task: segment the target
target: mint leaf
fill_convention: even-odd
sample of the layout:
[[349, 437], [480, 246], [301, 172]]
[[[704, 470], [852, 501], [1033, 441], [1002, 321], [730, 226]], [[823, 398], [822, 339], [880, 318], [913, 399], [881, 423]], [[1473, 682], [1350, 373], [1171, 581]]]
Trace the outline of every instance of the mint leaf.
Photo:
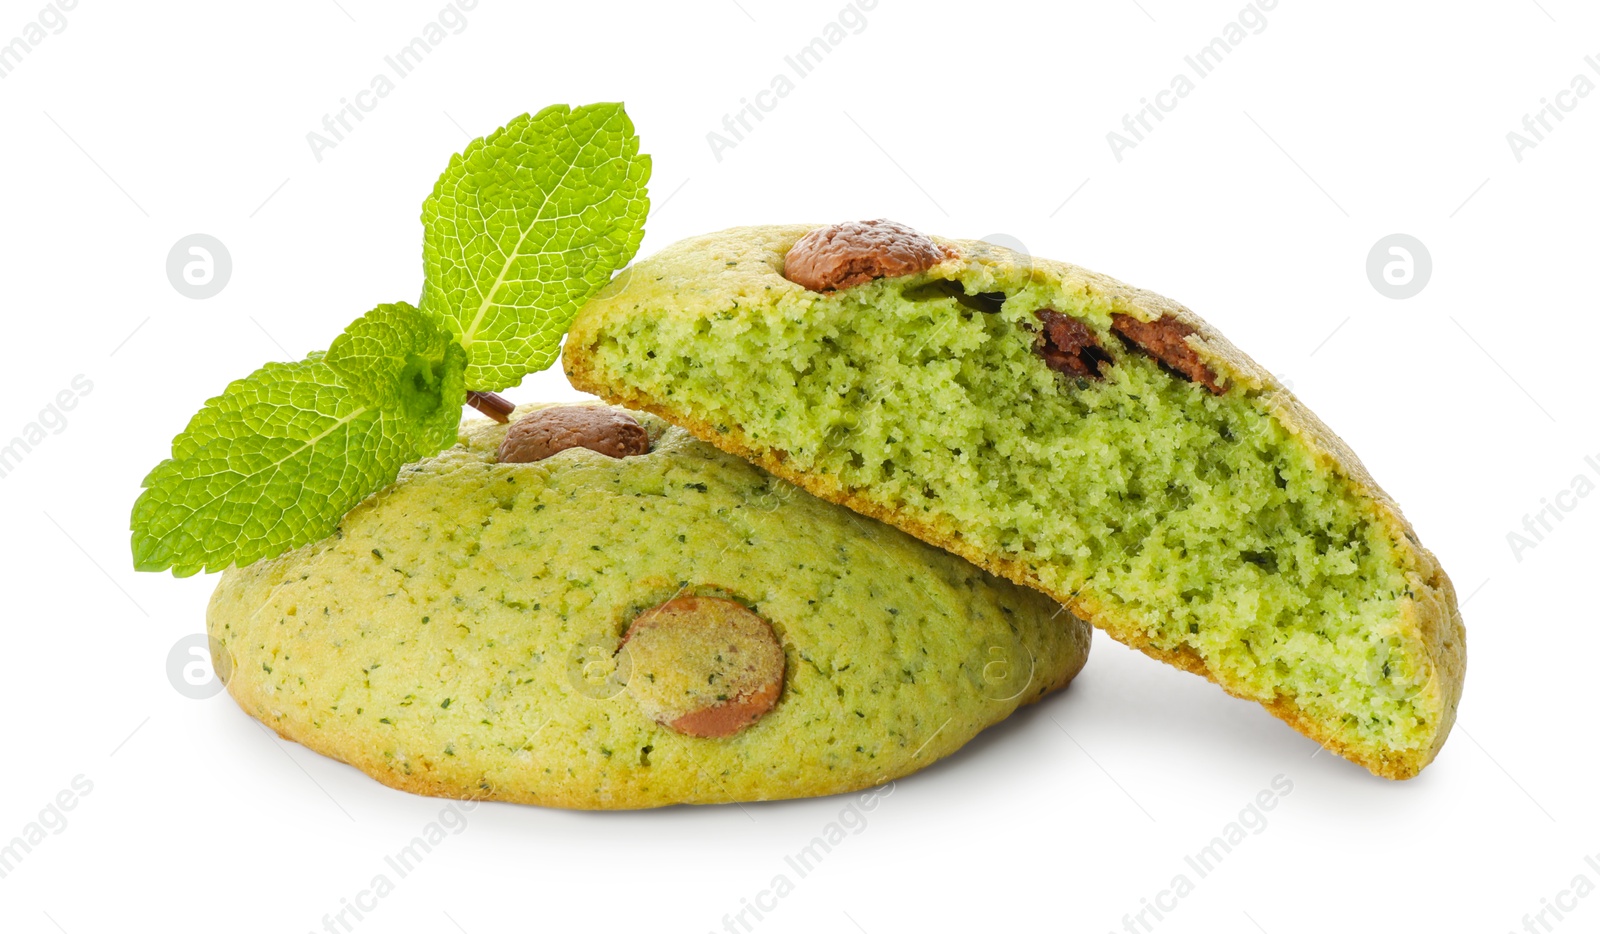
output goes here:
[[404, 302], [380, 305], [350, 325], [331, 345], [324, 359], [356, 401], [366, 405], [403, 411], [409, 426], [424, 442], [436, 445], [430, 454], [454, 442], [459, 425], [465, 390], [460, 381], [466, 355], [436, 319]]
[[642, 236], [651, 166], [620, 103], [574, 108], [558, 106], [517, 118], [454, 157], [423, 206], [425, 284], [420, 309], [401, 303], [379, 306], [350, 325], [328, 350], [299, 362], [269, 364], [212, 398], [172, 443], [172, 456], [147, 475], [132, 515], [134, 559], [139, 570], [171, 570], [180, 576], [252, 563], [327, 536], [353, 506], [392, 481], [404, 464], [436, 453], [454, 441], [467, 388], [493, 392], [551, 364], [576, 310], [636, 253]]
[[424, 310], [440, 316], [467, 353], [466, 388], [493, 391], [516, 385], [526, 374], [547, 368], [557, 357], [560, 341], [581, 305], [635, 255], [648, 209], [646, 185], [652, 167], [621, 104], [597, 104], [573, 109], [561, 104], [515, 119], [454, 156], [423, 206], [425, 285], [421, 303]]
[[222, 395], [210, 400], [173, 442], [172, 456], [147, 475], [132, 515], [134, 563], [139, 570], [172, 570], [177, 577], [253, 563], [330, 535], [348, 510], [395, 479], [402, 464], [436, 453], [453, 442], [463, 400], [465, 352], [432, 321], [407, 304], [382, 305], [350, 326], [326, 354], [314, 353], [297, 363], [272, 363], [229, 385]]

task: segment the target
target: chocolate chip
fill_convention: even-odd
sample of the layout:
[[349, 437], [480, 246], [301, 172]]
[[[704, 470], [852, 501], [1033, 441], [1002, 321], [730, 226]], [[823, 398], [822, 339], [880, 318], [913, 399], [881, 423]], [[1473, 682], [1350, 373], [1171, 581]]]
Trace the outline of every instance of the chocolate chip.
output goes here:
[[551, 406], [533, 411], [514, 422], [508, 430], [497, 454], [501, 463], [528, 463], [538, 461], [572, 447], [581, 447], [616, 458], [646, 454], [650, 449], [649, 437], [644, 428], [627, 412], [601, 405]]
[[1112, 329], [1132, 346], [1155, 359], [1166, 369], [1193, 382], [1199, 382], [1214, 394], [1221, 395], [1227, 390], [1218, 383], [1215, 374], [1186, 342], [1185, 338], [1195, 333], [1195, 329], [1169, 315], [1147, 322], [1125, 314], [1117, 313], [1112, 316]]
[[983, 292], [968, 294], [960, 282], [949, 280], [935, 280], [903, 291], [905, 299], [915, 302], [953, 298], [962, 306], [970, 310], [988, 314], [999, 312], [1008, 296], [1003, 292]]
[[837, 224], [811, 231], [794, 244], [785, 256], [784, 277], [812, 291], [831, 291], [855, 286], [880, 277], [898, 277], [923, 271], [947, 258], [947, 251], [925, 235], [905, 225], [886, 219], [877, 219]]
[[729, 599], [688, 596], [674, 598], [637, 616], [621, 642], [631, 658], [627, 690], [647, 716], [681, 734], [702, 738], [728, 737], [744, 729], [772, 709], [783, 690], [786, 656], [770, 624], [751, 610]]
[[1036, 341], [1035, 348], [1052, 370], [1074, 376], [1101, 378], [1101, 365], [1113, 363], [1113, 359], [1099, 344], [1091, 330], [1080, 321], [1050, 309], [1040, 309], [1035, 314], [1044, 326]]

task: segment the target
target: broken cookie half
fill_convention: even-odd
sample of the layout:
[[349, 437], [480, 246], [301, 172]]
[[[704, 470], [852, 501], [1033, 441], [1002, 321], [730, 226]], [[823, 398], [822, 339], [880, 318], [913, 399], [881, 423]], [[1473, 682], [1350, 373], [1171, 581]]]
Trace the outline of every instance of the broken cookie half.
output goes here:
[[1051, 596], [1119, 640], [1258, 702], [1319, 743], [1389, 778], [1410, 778], [1434, 758], [1453, 722], [1465, 668], [1464, 630], [1449, 577], [1352, 452], [1287, 390], [1198, 316], [1172, 301], [1075, 266], [1029, 257], [987, 243], [933, 238], [888, 220], [845, 224], [738, 228], [681, 242], [636, 265], [582, 309], [567, 339], [564, 364], [572, 384], [618, 403], [654, 412], [818, 495], [880, 519]]

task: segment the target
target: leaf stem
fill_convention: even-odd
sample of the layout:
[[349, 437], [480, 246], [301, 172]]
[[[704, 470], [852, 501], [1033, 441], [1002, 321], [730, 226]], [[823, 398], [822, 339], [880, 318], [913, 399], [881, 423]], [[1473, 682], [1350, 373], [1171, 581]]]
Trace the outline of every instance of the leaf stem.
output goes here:
[[466, 404], [499, 423], [504, 424], [508, 422], [510, 414], [514, 411], [514, 404], [503, 397], [493, 392], [469, 391], [466, 397]]

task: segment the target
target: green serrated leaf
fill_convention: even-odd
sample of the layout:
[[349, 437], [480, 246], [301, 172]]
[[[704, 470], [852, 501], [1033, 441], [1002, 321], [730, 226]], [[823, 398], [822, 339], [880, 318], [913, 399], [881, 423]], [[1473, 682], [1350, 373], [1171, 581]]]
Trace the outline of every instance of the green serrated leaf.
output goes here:
[[394, 479], [403, 464], [435, 453], [454, 442], [464, 391], [465, 352], [452, 340], [439, 340], [443, 332], [409, 305], [381, 306], [352, 325], [327, 355], [317, 352], [296, 363], [273, 363], [229, 385], [223, 394], [210, 400], [173, 442], [172, 455], [146, 477], [132, 516], [134, 563], [139, 570], [172, 570], [177, 577], [249, 564], [330, 535], [348, 510]]
[[360, 404], [401, 411], [414, 426], [420, 437], [444, 445], [454, 441], [465, 391], [460, 382], [465, 354], [437, 319], [404, 302], [380, 305], [347, 327], [328, 349], [325, 361]]
[[561, 104], [516, 119], [455, 155], [423, 206], [425, 283], [421, 307], [442, 319], [467, 353], [466, 388], [493, 391], [516, 385], [526, 374], [547, 368], [558, 356], [560, 341], [580, 306], [635, 254], [643, 234], [650, 163], [621, 104], [597, 104], [573, 109]]

